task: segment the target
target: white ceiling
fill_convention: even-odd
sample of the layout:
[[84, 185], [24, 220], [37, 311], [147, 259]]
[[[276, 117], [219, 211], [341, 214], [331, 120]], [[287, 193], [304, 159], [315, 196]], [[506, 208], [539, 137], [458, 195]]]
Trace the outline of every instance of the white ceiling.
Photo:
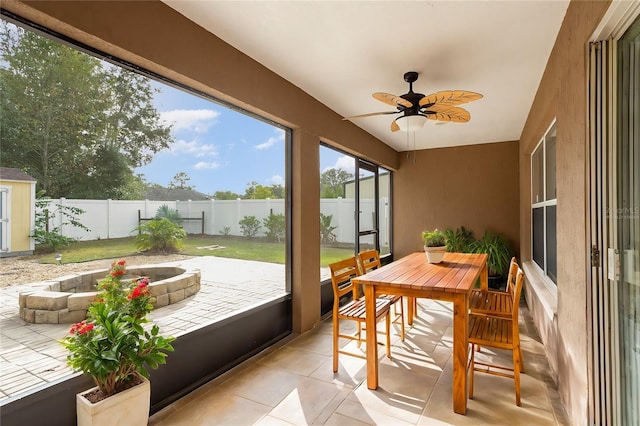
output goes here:
[[377, 91], [400, 95], [409, 91], [402, 75], [407, 71], [416, 71], [420, 74], [413, 91], [426, 94], [444, 90], [466, 90], [482, 93], [484, 98], [461, 106], [471, 113], [470, 122], [438, 124], [430, 120], [416, 135], [389, 131], [394, 115], [369, 117], [352, 120], [355, 124], [399, 151], [517, 140], [520, 136], [549, 56], [568, 6], [569, 0], [495, 1], [200, 1], [163, 0], [169, 6], [294, 84], [342, 116], [382, 111], [393, 111], [393, 107], [375, 100], [370, 94]]

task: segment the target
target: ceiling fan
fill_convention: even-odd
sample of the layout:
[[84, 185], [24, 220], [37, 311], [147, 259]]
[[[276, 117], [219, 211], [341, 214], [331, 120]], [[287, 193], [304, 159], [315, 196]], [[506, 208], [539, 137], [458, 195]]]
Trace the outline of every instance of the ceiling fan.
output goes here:
[[342, 118], [347, 120], [379, 115], [396, 114], [403, 114], [391, 123], [391, 132], [401, 131], [414, 131], [422, 127], [427, 119], [443, 122], [466, 122], [470, 120], [470, 115], [468, 111], [457, 106], [461, 104], [483, 98], [481, 94], [473, 92], [460, 90], [447, 90], [427, 95], [413, 92], [413, 84], [418, 78], [418, 72], [411, 71], [404, 74], [404, 80], [409, 83], [409, 92], [399, 96], [380, 92], [372, 93], [374, 98], [386, 104], [396, 107], [396, 111], [377, 112], [358, 115]]

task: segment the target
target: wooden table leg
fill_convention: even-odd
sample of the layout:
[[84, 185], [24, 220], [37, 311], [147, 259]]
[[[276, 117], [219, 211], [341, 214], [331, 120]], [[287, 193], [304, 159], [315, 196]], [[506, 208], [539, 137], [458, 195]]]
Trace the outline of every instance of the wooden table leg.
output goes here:
[[408, 312], [407, 313], [407, 322], [409, 326], [413, 325], [413, 320], [416, 315], [415, 302], [415, 298], [413, 297], [407, 297]]
[[378, 358], [377, 354], [376, 309], [375, 287], [372, 285], [364, 285], [364, 292], [366, 307], [366, 348], [367, 370], [367, 388], [374, 390], [378, 388]]
[[454, 328], [453, 347], [453, 408], [455, 413], [462, 414], [466, 414], [467, 404], [467, 373], [468, 351], [468, 294], [464, 293], [457, 293], [454, 297], [454, 319], [453, 324]]
[[488, 268], [486, 262], [485, 262], [480, 272], [480, 286], [482, 291], [487, 291], [488, 289]]

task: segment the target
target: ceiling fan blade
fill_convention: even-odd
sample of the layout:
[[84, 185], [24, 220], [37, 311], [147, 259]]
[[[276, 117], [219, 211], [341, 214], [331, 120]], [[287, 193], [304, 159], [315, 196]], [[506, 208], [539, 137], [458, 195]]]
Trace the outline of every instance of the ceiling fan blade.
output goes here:
[[454, 107], [438, 105], [433, 105], [427, 109], [424, 113], [428, 119], [433, 120], [447, 122], [460, 122], [458, 123], [468, 122], [470, 119], [470, 113], [466, 110], [462, 108], [458, 107]]
[[399, 131], [400, 129], [399, 125], [395, 122], [397, 121], [395, 119], [391, 124], [391, 131], [394, 132]]
[[407, 108], [411, 108], [413, 106], [411, 102], [401, 97], [386, 93], [376, 92], [372, 96], [376, 99], [384, 103], [394, 106], [403, 106]]
[[427, 106], [428, 109], [432, 105], [453, 106], [481, 99], [483, 95], [474, 92], [458, 90], [447, 90], [424, 96], [419, 102], [419, 106]]
[[347, 117], [342, 118], [342, 120], [349, 120], [355, 118], [360, 118], [372, 116], [383, 115], [393, 114], [397, 114], [401, 111], [386, 111], [384, 112], [379, 112], [369, 113], [358, 115]]

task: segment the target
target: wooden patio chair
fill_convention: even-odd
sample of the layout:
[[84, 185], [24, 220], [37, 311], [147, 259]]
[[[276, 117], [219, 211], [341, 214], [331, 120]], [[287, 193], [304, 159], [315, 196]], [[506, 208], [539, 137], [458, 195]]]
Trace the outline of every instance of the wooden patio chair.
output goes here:
[[[522, 370], [523, 362], [519, 336], [518, 311], [524, 273], [519, 267], [515, 275], [514, 289], [514, 297], [512, 303], [511, 317], [507, 317], [501, 312], [497, 314], [489, 313], [471, 313], [469, 317], [469, 342], [471, 349], [469, 368], [470, 372], [469, 389], [469, 398], [473, 400], [474, 376], [475, 371], [513, 379], [516, 397], [516, 405], [521, 406], [520, 383], [520, 374]], [[475, 361], [475, 349], [476, 345], [501, 349], [512, 350], [513, 368], [482, 362]]]
[[[359, 299], [351, 279], [361, 274], [355, 256], [347, 259], [330, 264], [331, 278], [334, 297], [333, 312], [333, 371], [338, 372], [338, 355], [342, 354], [366, 359], [366, 355], [340, 349], [340, 338], [358, 341], [359, 348], [361, 343], [367, 341], [362, 336], [363, 325], [366, 319], [365, 304], [364, 297]], [[386, 321], [386, 356], [390, 358], [390, 299], [376, 299], [376, 323], [385, 317]], [[340, 320], [349, 320], [357, 322], [357, 331], [356, 335], [340, 333]], [[350, 293], [352, 294], [352, 300], [343, 306], [340, 306], [340, 299]]]
[[[379, 253], [376, 249], [369, 249], [371, 250], [366, 250], [359, 253], [358, 257], [361, 275], [380, 267], [381, 263]], [[395, 295], [381, 295], [380, 298], [389, 299], [394, 309], [394, 317], [392, 322], [397, 322], [399, 319], [401, 326], [401, 341], [404, 342], [405, 336], [404, 308], [403, 303], [403, 297]]]
[[471, 293], [469, 306], [471, 313], [488, 313], [510, 317], [512, 313], [514, 294], [515, 289], [514, 286], [516, 275], [519, 267], [515, 257], [513, 257], [510, 262], [506, 291], [473, 289]]

